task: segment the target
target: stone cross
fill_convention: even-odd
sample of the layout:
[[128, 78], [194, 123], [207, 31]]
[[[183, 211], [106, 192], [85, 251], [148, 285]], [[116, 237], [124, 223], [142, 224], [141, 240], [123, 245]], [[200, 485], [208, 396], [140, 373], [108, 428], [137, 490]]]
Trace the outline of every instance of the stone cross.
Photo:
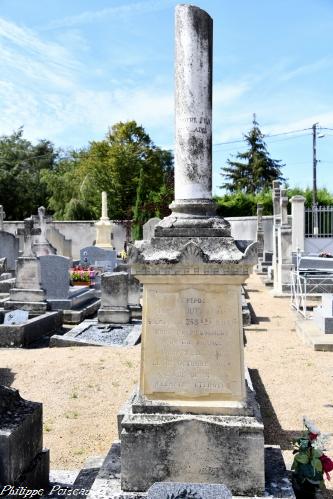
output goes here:
[[32, 236], [41, 234], [41, 229], [37, 228], [34, 228], [34, 222], [32, 218], [30, 217], [31, 218], [26, 218], [24, 221], [24, 228], [20, 228], [16, 230], [18, 235], [22, 235], [24, 238], [24, 242], [23, 257], [33, 257], [35, 256], [32, 250]]
[[0, 231], [3, 231], [4, 230], [3, 223], [4, 219], [6, 216], [5, 211], [4, 213], [3, 205], [0, 205]]
[[101, 220], [109, 220], [108, 213], [107, 198], [107, 194], [104, 190], [102, 193], [102, 209]]

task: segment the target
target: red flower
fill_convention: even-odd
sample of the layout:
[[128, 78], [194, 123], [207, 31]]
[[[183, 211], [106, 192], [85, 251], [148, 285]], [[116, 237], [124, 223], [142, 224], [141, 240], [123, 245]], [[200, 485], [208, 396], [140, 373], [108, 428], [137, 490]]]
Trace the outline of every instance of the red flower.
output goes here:
[[328, 480], [330, 480], [330, 477], [329, 472], [333, 470], [333, 462], [329, 457], [324, 454], [322, 454], [319, 458], [321, 462], [323, 467], [323, 471], [324, 471]]
[[309, 432], [309, 437], [310, 441], [316, 440], [318, 436], [318, 434], [317, 433]]

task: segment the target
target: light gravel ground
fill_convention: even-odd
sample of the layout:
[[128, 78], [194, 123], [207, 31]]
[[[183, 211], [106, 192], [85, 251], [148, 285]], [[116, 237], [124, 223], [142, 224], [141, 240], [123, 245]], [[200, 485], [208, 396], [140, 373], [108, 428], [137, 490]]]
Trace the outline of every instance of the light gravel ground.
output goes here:
[[[260, 404], [265, 426], [265, 444], [276, 444], [282, 447], [286, 462], [292, 462], [291, 439], [299, 436], [303, 429], [303, 414], [315, 422], [322, 432], [333, 433], [333, 352], [317, 352], [304, 344], [295, 331], [296, 314], [291, 308], [289, 298], [273, 298], [270, 288], [265, 287], [258, 276], [252, 275], [247, 285], [251, 304], [258, 318], [259, 324], [250, 326], [246, 332], [247, 344], [245, 351], [245, 360], [250, 370]], [[333, 459], [333, 438], [328, 453]], [[326, 482], [328, 488], [333, 489], [330, 483]]]
[[[106, 453], [117, 436], [116, 414], [131, 392], [139, 377], [140, 346], [130, 348], [80, 347], [25, 350], [21, 349], [0, 349], [0, 383], [18, 388], [23, 398], [43, 402], [44, 412], [44, 446], [51, 448], [51, 468], [56, 469], [79, 469], [88, 457]], [[302, 343], [295, 331], [295, 313], [291, 311], [289, 300], [284, 298], [273, 298], [269, 290], [265, 288], [258, 276], [254, 275], [249, 279], [247, 287], [252, 305], [260, 323], [246, 331], [247, 343], [245, 358], [253, 379], [261, 405], [265, 426], [265, 443], [281, 445], [286, 461], [291, 460], [290, 441], [302, 431], [302, 416], [306, 415], [317, 423], [323, 432], [333, 432], [333, 352], [316, 352]]]

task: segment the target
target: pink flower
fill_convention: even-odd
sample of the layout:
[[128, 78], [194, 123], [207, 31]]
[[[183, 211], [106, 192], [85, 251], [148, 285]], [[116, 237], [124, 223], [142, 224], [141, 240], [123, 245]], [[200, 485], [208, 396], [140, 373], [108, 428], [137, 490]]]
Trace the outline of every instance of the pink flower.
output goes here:
[[333, 462], [329, 457], [324, 454], [322, 454], [319, 458], [321, 462], [323, 467], [323, 471], [324, 471], [328, 480], [330, 480], [330, 477], [329, 472], [333, 470]]

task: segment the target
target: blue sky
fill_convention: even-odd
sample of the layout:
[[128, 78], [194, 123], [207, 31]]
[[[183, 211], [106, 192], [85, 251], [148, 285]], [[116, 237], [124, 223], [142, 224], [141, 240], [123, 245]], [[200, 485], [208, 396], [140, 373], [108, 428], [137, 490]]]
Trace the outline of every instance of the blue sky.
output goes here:
[[[143, 125], [155, 143], [161, 147], [172, 148], [174, 140], [173, 76], [174, 50], [174, 0], [0, 0], [0, 134], [8, 134], [23, 124], [26, 137], [33, 141], [48, 137], [56, 146], [76, 148], [87, 145], [89, 141], [102, 139], [109, 127], [116, 122], [132, 119]], [[302, 132], [267, 137], [266, 142], [272, 157], [287, 163], [282, 172], [292, 186], [305, 187], [312, 184], [312, 139], [310, 127], [317, 121], [321, 127], [332, 129], [323, 131], [325, 137], [318, 139], [318, 186], [333, 190], [333, 0], [280, 0], [276, 2], [264, 0], [202, 0], [195, 3], [214, 18], [213, 178], [214, 193], [220, 193], [218, 187], [221, 182], [220, 170], [229, 156], [245, 149], [242, 142], [237, 142], [250, 128], [254, 111], [264, 134], [276, 134], [297, 130]]]

